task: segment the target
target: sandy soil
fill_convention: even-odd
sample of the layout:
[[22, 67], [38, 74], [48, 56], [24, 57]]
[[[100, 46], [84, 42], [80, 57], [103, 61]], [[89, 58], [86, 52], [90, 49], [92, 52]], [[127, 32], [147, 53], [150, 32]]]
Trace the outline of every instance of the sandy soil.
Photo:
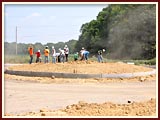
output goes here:
[[[128, 103], [126, 104], [117, 104], [110, 102], [105, 101], [107, 102], [101, 104], [95, 103], [88, 103], [84, 101], [80, 101], [76, 104], [71, 104], [62, 109], [55, 110], [47, 109], [46, 108], [42, 109], [41, 108], [39, 112], [33, 112], [33, 111], [26, 113], [17, 114], [16, 116], [155, 116], [156, 114], [156, 100], [157, 99], [153, 98], [152, 99], [145, 101], [138, 102], [134, 102], [128, 101]], [[126, 64], [124, 63], [98, 63], [89, 61], [87, 62], [74, 62], [64, 63], [51, 64], [53, 63], [46, 64], [42, 63], [34, 64], [28, 65], [30, 64], [9, 67], [8, 69], [15, 70], [43, 71], [58, 72], [80, 73], [112, 73], [127, 73], [140, 72], [144, 72], [153, 70], [153, 69], [140, 66]], [[152, 75], [143, 77], [127, 78], [114, 79], [102, 78], [96, 79], [98, 78], [88, 79], [72, 79], [58, 78], [36, 77], [28, 77], [11, 75], [5, 74], [5, 79], [25, 81], [32, 81], [42, 83], [54, 84], [57, 83], [57, 84], [76, 83], [84, 84], [89, 83], [94, 84], [111, 82], [109, 83], [116, 82], [133, 82], [133, 81], [137, 82], [142, 82], [156, 80], [156, 75]], [[7, 114], [6, 112], [5, 116], [15, 116], [15, 114]]]
[[5, 79], [10, 79], [26, 81], [32, 81], [42, 83], [49, 83], [47, 84], [54, 83], [62, 84], [65, 83], [78, 83], [82, 84], [89, 83], [101, 83], [116, 82], [125, 82], [123, 81], [130, 82], [137, 81], [142, 82], [156, 80], [156, 75], [143, 76], [131, 78], [119, 78], [115, 79], [109, 78], [97, 78], [83, 79], [79, 78], [75, 79], [59, 78], [45, 77], [28, 77], [13, 75], [6, 74], [4, 75]]
[[[131, 103], [128, 101], [128, 104], [115, 104], [111, 102], [106, 102], [101, 104], [95, 103], [88, 103], [83, 101], [79, 101], [78, 104], [74, 104], [66, 106], [66, 108], [57, 110], [42, 109], [38, 112], [32, 112], [20, 114], [16, 115], [19, 116], [105, 116], [103, 117], [110, 116], [155, 116], [156, 114], [156, 99], [151, 98], [151, 100], [139, 102], [135, 102]], [[6, 114], [6, 116], [13, 116], [13, 114]]]
[[99, 63], [91, 61], [86, 61], [88, 62], [82, 61], [78, 61], [76, 62], [60, 63], [54, 64], [50, 63], [48, 64], [40, 63], [26, 64], [25, 65], [13, 66], [9, 67], [10, 70], [28, 71], [42, 71], [57, 72], [72, 73], [76, 73], [95, 74], [104, 73], [108, 74], [113, 73], [126, 73], [143, 72], [150, 71], [154, 70], [152, 68], [148, 68], [140, 66], [132, 65], [133, 64], [117, 63]]

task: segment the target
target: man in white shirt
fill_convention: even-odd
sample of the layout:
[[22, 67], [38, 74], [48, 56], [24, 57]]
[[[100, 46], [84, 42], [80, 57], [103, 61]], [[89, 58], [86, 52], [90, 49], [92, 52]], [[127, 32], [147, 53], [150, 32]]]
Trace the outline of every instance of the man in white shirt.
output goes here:
[[53, 45], [52, 47], [52, 63], [56, 63], [56, 51]]
[[68, 61], [68, 59], [69, 49], [67, 45], [65, 45], [64, 49], [66, 60], [67, 63]]
[[63, 63], [65, 62], [65, 54], [64, 49], [63, 51], [60, 47], [59, 49], [60, 53], [60, 62], [64, 62]]

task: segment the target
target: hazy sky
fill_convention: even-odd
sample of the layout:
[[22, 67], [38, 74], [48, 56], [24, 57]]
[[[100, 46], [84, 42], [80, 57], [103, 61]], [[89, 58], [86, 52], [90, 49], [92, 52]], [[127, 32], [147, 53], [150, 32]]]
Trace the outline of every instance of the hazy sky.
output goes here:
[[42, 44], [51, 43], [64, 42], [68, 41], [72, 39], [76, 39], [77, 40], [80, 34], [80, 29], [81, 25], [94, 19], [95, 19], [98, 14], [103, 8], [107, 7], [107, 4], [76, 4], [72, 5], [66, 4], [50, 4], [46, 5], [40, 4], [32, 5], [34, 4], [27, 5], [23, 5], [21, 4], [17, 5], [13, 4], [9, 5], [10, 4], [5, 4], [4, 9], [5, 15], [4, 20], [5, 18], [5, 41], [9, 42], [13, 42], [16, 41], [16, 25], [17, 27], [17, 42], [20, 43], [32, 43], [41, 42]]

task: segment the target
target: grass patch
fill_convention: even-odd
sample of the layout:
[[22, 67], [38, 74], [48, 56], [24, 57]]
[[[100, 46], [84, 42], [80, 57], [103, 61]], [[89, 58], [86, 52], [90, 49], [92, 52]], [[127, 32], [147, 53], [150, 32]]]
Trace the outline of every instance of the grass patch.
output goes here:
[[[29, 55], [4, 55], [4, 63], [29, 63], [30, 57]], [[146, 64], [149, 65], [156, 65], [156, 58], [149, 60], [116, 60], [104, 58], [104, 60], [103, 58], [104, 62], [122, 62], [126, 63], [128, 62], [132, 62], [136, 65]], [[98, 61], [97, 58], [98, 57], [93, 56], [89, 58], [89, 60], [94, 61]], [[74, 61], [74, 57], [71, 53], [69, 56], [69, 61]], [[33, 63], [35, 63], [36, 59], [36, 55], [34, 55], [33, 58]], [[44, 61], [44, 55], [41, 55], [42, 61], [43, 63]], [[49, 56], [50, 63], [52, 60], [52, 56]]]

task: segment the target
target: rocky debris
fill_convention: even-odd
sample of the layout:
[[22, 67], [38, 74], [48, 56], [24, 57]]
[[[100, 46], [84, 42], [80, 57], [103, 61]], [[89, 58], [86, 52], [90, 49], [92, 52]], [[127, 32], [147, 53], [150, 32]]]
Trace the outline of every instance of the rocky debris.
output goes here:
[[45, 108], [43, 108], [39, 110], [41, 111], [39, 112], [48, 112], [49, 110]]
[[142, 82], [146, 81], [146, 78], [142, 77], [141, 78], [140, 76], [139, 81]]
[[[135, 102], [133, 101], [132, 103], [129, 99], [128, 102], [131, 104], [115, 104], [111, 102], [106, 102], [101, 104], [95, 103], [88, 103], [84, 101], [80, 101], [76, 104], [68, 105], [66, 108], [52, 111], [53, 110], [48, 110], [44, 108], [39, 110], [41, 111], [39, 113], [31, 112], [25, 114], [17, 115], [18, 116], [156, 116], [156, 100], [155, 98], [151, 98], [151, 99], [147, 101]], [[13, 116], [15, 115], [9, 114], [5, 114], [5, 116]]]
[[53, 75], [50, 77], [53, 79], [55, 79], [55, 76]]

